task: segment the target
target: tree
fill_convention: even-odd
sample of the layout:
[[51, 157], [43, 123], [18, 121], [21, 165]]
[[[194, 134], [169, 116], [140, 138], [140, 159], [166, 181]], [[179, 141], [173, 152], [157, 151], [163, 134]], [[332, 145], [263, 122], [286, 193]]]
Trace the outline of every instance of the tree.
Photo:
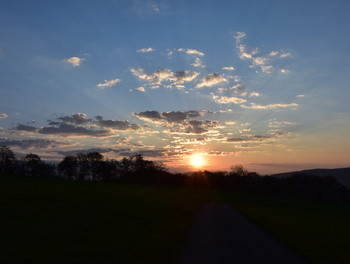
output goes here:
[[232, 166], [231, 167], [231, 171], [232, 173], [237, 175], [240, 176], [246, 176], [250, 173], [241, 165], [234, 165]]
[[66, 156], [58, 165], [58, 170], [61, 175], [62, 176], [67, 179], [77, 179], [78, 177], [78, 169], [79, 169], [78, 165], [78, 161], [77, 157], [71, 156]]
[[43, 169], [44, 165], [39, 155], [31, 153], [29, 154], [28, 154], [24, 157], [24, 161], [27, 163], [25, 164], [29, 174], [32, 176], [40, 176], [44, 170]]
[[0, 146], [0, 172], [13, 172], [15, 165], [16, 160], [14, 152], [8, 147], [6, 146]]

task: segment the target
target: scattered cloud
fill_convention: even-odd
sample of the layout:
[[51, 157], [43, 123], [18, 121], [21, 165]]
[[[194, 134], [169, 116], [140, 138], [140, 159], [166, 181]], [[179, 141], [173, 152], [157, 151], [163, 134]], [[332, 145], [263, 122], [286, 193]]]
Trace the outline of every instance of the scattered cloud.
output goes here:
[[139, 125], [130, 123], [130, 122], [126, 120], [122, 121], [118, 120], [104, 120], [102, 116], [96, 116], [96, 123], [99, 127], [104, 128], [106, 128], [116, 130], [140, 130], [142, 129]]
[[285, 104], [281, 103], [275, 104], [263, 105], [259, 105], [254, 103], [250, 103], [250, 106], [245, 105], [241, 105], [242, 108], [249, 109], [267, 109], [284, 108], [295, 107], [299, 106], [299, 105], [295, 103]]
[[191, 66], [201, 68], [205, 68], [205, 66], [203, 62], [200, 58], [195, 58], [195, 60], [191, 65]]
[[22, 132], [30, 132], [32, 133], [37, 132], [38, 128], [34, 127], [35, 126], [31, 126], [20, 124], [15, 127], [11, 129], [13, 130], [16, 130]]
[[244, 38], [246, 35], [246, 33], [237, 31], [234, 37], [237, 43], [240, 43], [242, 38]]
[[236, 69], [232, 66], [228, 66], [230, 67], [222, 67], [222, 70], [234, 71]]
[[260, 95], [260, 93], [256, 92], [251, 92], [249, 95], [249, 97], [259, 97]]
[[216, 85], [217, 85], [224, 82], [228, 82], [228, 81], [224, 76], [214, 73], [210, 74], [209, 74], [200, 80], [202, 81], [196, 85], [196, 88], [209, 87]]
[[100, 83], [96, 85], [98, 87], [104, 89], [102, 88], [110, 87], [114, 86], [121, 82], [121, 80], [117, 78], [116, 79], [108, 80], [104, 80], [104, 83]]
[[216, 103], [223, 104], [231, 104], [229, 103], [239, 104], [247, 102], [247, 100], [245, 99], [240, 98], [236, 97], [232, 97], [222, 96], [213, 95], [213, 99]]
[[138, 48], [137, 53], [147, 53], [155, 51], [155, 49], [154, 48], [148, 47], [149, 48], [145, 48], [139, 49]]
[[202, 52], [195, 49], [187, 49], [179, 48], [178, 51], [180, 52], [184, 52], [188, 54], [200, 56], [204, 56], [205, 54]]
[[69, 57], [71, 58], [64, 59], [63, 62], [67, 63], [73, 66], [73, 67], [77, 67], [80, 66], [83, 61], [85, 61], [85, 58], [75, 57]]
[[160, 113], [160, 112], [152, 110], [153, 111], [148, 111], [137, 113], [133, 113], [134, 116], [141, 120], [143, 120], [155, 123], [160, 123], [164, 122], [169, 123], [180, 123], [187, 119], [202, 116], [204, 115], [204, 111], [174, 111], [164, 112]]
[[54, 148], [66, 145], [68, 144], [66, 143], [53, 140], [39, 139], [28, 139], [20, 140], [8, 139], [0, 138], [0, 145], [2, 145], [14, 147], [19, 147], [22, 149], [29, 149], [36, 148], [41, 149], [50, 148]]
[[298, 98], [302, 98], [306, 96], [304, 94], [300, 94], [295, 96]]
[[175, 78], [175, 84], [183, 84], [185, 82], [190, 82], [196, 79], [200, 74], [201, 73], [193, 71], [187, 70], [185, 71], [181, 71], [175, 72], [174, 76]]
[[9, 116], [7, 114], [1, 113], [0, 114], [0, 119], [5, 119]]
[[280, 72], [286, 74], [290, 72], [288, 69], [280, 69]]
[[134, 91], [145, 92], [145, 88], [142, 86], [140, 87], [138, 87], [134, 89]]
[[295, 122], [285, 121], [272, 121], [270, 122], [269, 123], [269, 127], [275, 128], [284, 127], [289, 126], [287, 125], [292, 125], [296, 124]]
[[110, 131], [106, 130], [97, 130], [89, 128], [86, 128], [82, 126], [76, 126], [68, 124], [64, 124], [60, 124], [57, 128], [56, 126], [51, 126], [43, 127], [38, 130], [38, 133], [42, 134], [46, 134], [68, 136], [84, 136], [101, 137], [108, 136]]
[[[70, 116], [65, 116], [56, 118], [56, 120], [63, 121], [64, 123], [76, 125], [80, 125], [92, 122], [92, 119], [87, 118], [87, 115], [83, 113], [75, 113], [77, 114], [73, 114]], [[53, 121], [49, 120], [49, 124], [53, 125], [57, 125], [60, 123], [51, 122]]]

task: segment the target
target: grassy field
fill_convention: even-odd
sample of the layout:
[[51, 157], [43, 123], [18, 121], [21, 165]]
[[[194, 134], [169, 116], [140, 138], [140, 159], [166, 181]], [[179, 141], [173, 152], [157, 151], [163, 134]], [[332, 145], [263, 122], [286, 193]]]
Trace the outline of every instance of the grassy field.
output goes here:
[[245, 193], [184, 189], [168, 187], [142, 186], [122, 184], [75, 182], [7, 176], [1, 176], [0, 181], [0, 263], [36, 263], [134, 263], [175, 263], [183, 249], [185, 236], [199, 206], [208, 202], [228, 202], [293, 250], [311, 263], [350, 263], [350, 254], [348, 248], [350, 240], [350, 211], [348, 206], [339, 206], [297, 201], [276, 201], [276, 198]]

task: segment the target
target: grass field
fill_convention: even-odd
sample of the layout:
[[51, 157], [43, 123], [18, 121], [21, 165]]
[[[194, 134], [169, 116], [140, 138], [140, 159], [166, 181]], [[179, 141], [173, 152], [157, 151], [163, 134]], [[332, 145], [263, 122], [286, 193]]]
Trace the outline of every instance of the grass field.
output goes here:
[[75, 182], [7, 176], [1, 176], [0, 181], [0, 263], [33, 263], [37, 264], [44, 263], [157, 263], [168, 264], [175, 263], [182, 251], [186, 234], [199, 206], [208, 202], [228, 202], [289, 247], [298, 254], [303, 256], [309, 263], [350, 263], [350, 254], [348, 248], [350, 240], [350, 211], [348, 206], [340, 206], [298, 201], [276, 201], [277, 198], [246, 193], [184, 189], [179, 188], [103, 183]]

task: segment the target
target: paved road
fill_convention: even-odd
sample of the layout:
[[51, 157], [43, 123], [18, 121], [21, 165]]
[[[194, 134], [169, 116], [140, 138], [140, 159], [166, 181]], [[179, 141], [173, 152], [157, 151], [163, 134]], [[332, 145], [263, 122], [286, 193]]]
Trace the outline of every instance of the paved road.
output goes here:
[[227, 204], [212, 203], [204, 206], [200, 209], [187, 237], [185, 249], [178, 263], [179, 264], [275, 264], [304, 264], [304, 262], [293, 254], [280, 244], [264, 231]]

